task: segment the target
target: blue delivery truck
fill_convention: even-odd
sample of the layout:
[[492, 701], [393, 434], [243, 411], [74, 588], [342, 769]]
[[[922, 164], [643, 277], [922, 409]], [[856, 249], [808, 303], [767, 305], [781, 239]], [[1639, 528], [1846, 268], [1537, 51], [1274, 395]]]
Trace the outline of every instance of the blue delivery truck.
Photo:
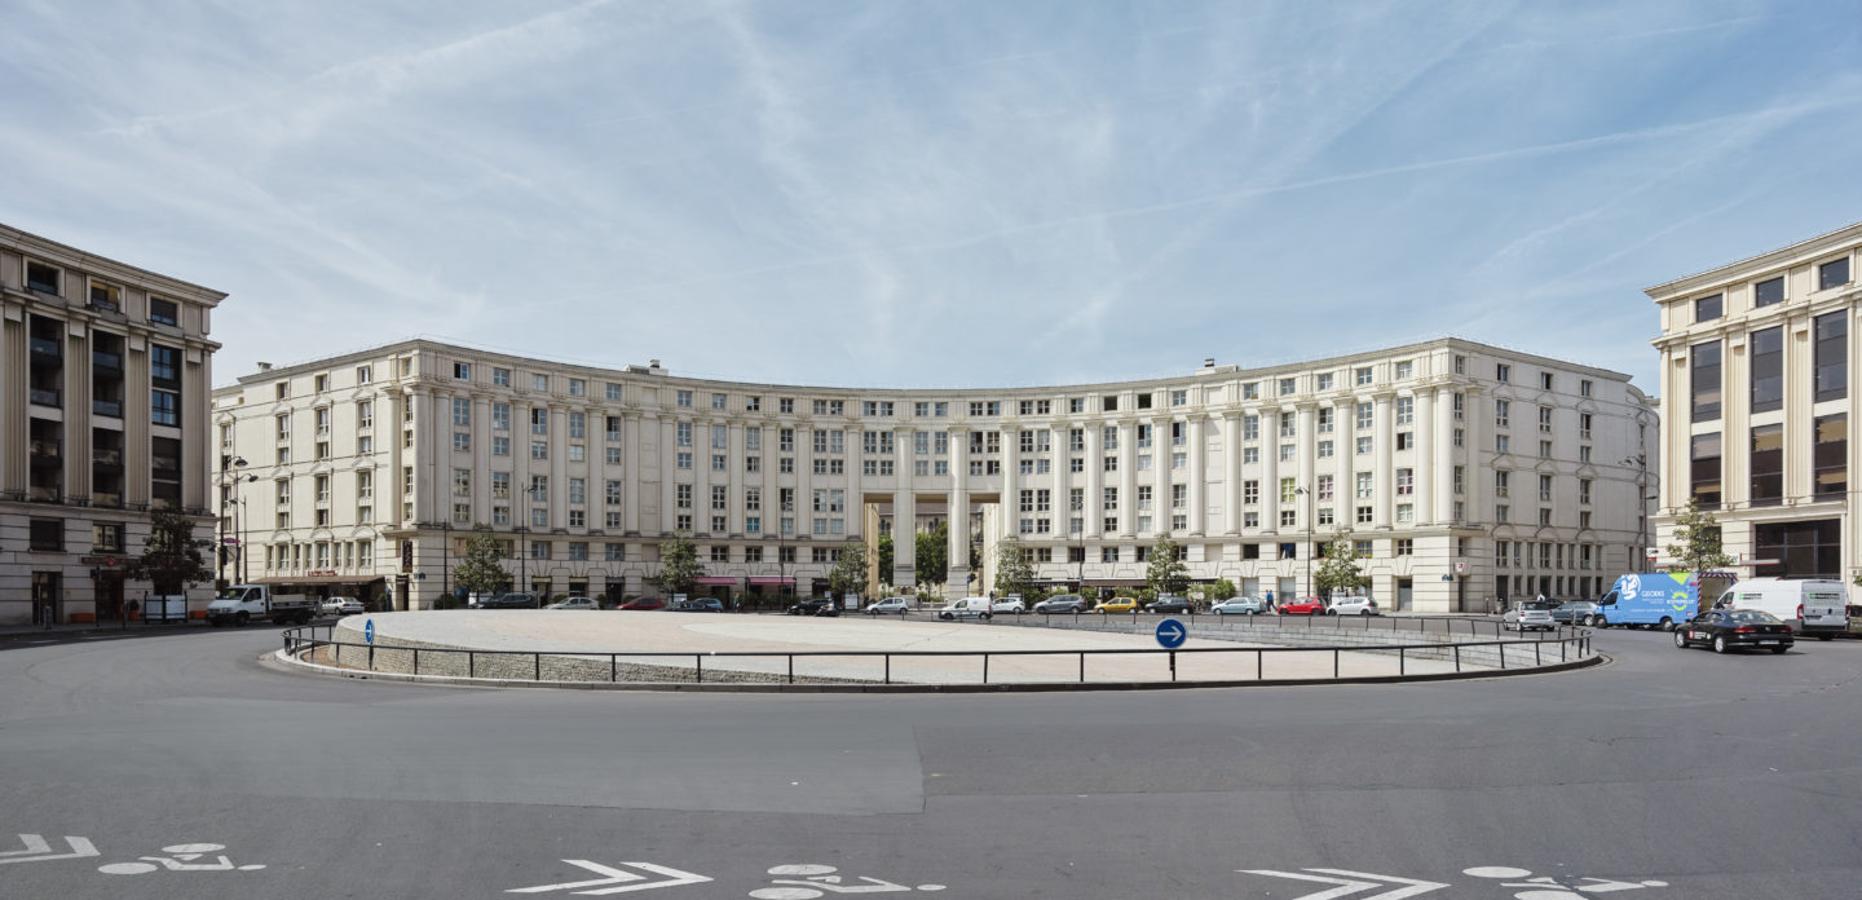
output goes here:
[[1658, 626], [1666, 630], [1678, 623], [1690, 620], [1704, 607], [1699, 598], [1703, 582], [1707, 587], [1710, 605], [1733, 581], [1732, 576], [1721, 573], [1657, 572], [1629, 574], [1619, 577], [1610, 591], [1600, 598], [1596, 615], [1598, 625]]

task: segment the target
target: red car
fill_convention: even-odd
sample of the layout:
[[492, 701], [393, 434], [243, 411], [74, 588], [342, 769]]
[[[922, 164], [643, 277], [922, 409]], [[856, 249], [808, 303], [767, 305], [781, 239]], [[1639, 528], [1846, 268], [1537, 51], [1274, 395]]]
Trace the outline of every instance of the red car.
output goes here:
[[1278, 608], [1280, 615], [1325, 615], [1327, 607], [1324, 601], [1316, 597], [1309, 596], [1281, 603]]
[[643, 596], [628, 600], [619, 605], [616, 609], [626, 611], [641, 611], [664, 610], [668, 606], [664, 598], [653, 596]]

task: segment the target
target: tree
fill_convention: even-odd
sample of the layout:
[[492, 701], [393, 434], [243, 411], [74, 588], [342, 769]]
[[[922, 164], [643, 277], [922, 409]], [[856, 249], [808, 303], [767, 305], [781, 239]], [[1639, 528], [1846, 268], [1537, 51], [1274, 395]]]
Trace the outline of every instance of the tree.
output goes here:
[[1319, 564], [1313, 575], [1316, 589], [1321, 597], [1329, 596], [1334, 591], [1351, 591], [1368, 585], [1370, 580], [1359, 571], [1355, 550], [1347, 532], [1340, 531], [1326, 549], [1324, 558]]
[[464, 554], [461, 561], [452, 571], [452, 577], [459, 587], [470, 593], [489, 594], [499, 590], [510, 580], [504, 566], [505, 551], [502, 542], [482, 526], [467, 539]]
[[839, 553], [839, 557], [830, 571], [828, 578], [830, 592], [838, 599], [850, 592], [857, 592], [864, 588], [867, 576], [866, 569], [866, 551], [863, 543], [856, 540], [850, 540], [843, 545]]
[[141, 556], [129, 561], [126, 573], [130, 579], [150, 581], [157, 595], [184, 594], [188, 586], [212, 579], [213, 574], [207, 564], [207, 553], [214, 547], [211, 540], [193, 538], [194, 523], [171, 505], [164, 505], [151, 512], [151, 530]]
[[1699, 509], [1698, 499], [1690, 499], [1686, 508], [1675, 520], [1673, 539], [1667, 550], [1672, 560], [1671, 569], [1678, 571], [1698, 573], [1732, 565], [1733, 559], [1723, 552], [1721, 530], [1714, 516]]
[[1233, 598], [1238, 592], [1235, 584], [1227, 578], [1220, 578], [1209, 588], [1209, 598], [1216, 602], [1221, 602]]
[[879, 582], [883, 584], [890, 584], [893, 577], [893, 569], [895, 561], [895, 547], [892, 535], [888, 533], [880, 536], [877, 542], [877, 573]]
[[1020, 541], [1013, 536], [1006, 536], [997, 544], [997, 568], [994, 587], [998, 596], [1019, 595], [1031, 603], [1035, 588], [1034, 582], [1035, 572]]
[[1146, 580], [1148, 588], [1155, 594], [1182, 595], [1187, 589], [1189, 582], [1189, 574], [1187, 566], [1181, 557], [1181, 548], [1167, 535], [1160, 535], [1150, 551]]
[[698, 560], [695, 547], [689, 537], [681, 533], [661, 543], [661, 563], [659, 575], [654, 579], [664, 591], [674, 594], [689, 593], [704, 574], [703, 564]]
[[948, 550], [949, 538], [948, 523], [940, 522], [935, 528], [915, 534], [914, 573], [919, 585], [928, 587], [945, 583], [948, 576]]

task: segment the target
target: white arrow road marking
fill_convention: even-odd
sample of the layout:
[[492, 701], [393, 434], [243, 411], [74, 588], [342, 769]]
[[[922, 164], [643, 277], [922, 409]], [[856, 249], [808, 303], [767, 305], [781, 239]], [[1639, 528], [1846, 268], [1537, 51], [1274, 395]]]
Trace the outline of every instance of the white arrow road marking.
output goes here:
[[563, 862], [603, 875], [602, 878], [576, 882], [561, 883], [506, 890], [510, 893], [540, 893], [558, 891], [570, 891], [582, 895], [603, 895], [710, 882], [712, 878], [649, 863], [639, 862], [625, 862], [620, 864], [662, 876], [669, 880], [647, 882], [647, 876], [585, 860], [565, 859]]
[[18, 834], [19, 838], [26, 849], [0, 852], [0, 864], [16, 863], [94, 857], [99, 856], [99, 852], [88, 838], [76, 836], [65, 836], [65, 840], [72, 852], [59, 854], [53, 853], [50, 843], [39, 834]]
[[1402, 886], [1358, 899], [1361, 900], [1400, 900], [1447, 887], [1447, 884], [1422, 881], [1377, 874], [1334, 869], [1316, 868], [1293, 872], [1274, 870], [1238, 870], [1251, 874], [1257, 874], [1339, 886], [1304, 896], [1295, 900], [1336, 900], [1394, 884]]

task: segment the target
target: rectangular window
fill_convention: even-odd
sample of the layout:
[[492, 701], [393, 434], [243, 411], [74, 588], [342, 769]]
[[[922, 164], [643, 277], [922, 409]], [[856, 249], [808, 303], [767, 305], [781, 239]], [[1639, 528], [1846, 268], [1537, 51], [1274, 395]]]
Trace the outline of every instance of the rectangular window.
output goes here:
[[1721, 344], [1716, 341], [1691, 346], [1690, 351], [1691, 383], [1691, 419], [1696, 422], [1719, 420], [1721, 413]]
[[1847, 257], [1843, 257], [1826, 262], [1818, 266], [1818, 290], [1826, 290], [1843, 286], [1849, 282], [1849, 261]]
[[1774, 506], [1783, 503], [1783, 445], [1784, 441], [1783, 424], [1764, 425], [1751, 428], [1750, 469], [1750, 501], [1753, 506]]
[[1751, 374], [1750, 391], [1751, 411], [1762, 412], [1781, 409], [1783, 405], [1784, 379], [1783, 374], [1784, 340], [1783, 327], [1779, 326], [1750, 333]]
[[1363, 386], [1372, 384], [1373, 380], [1373, 368], [1368, 366], [1363, 367], [1358, 367], [1354, 369], [1354, 380], [1356, 385]]
[[148, 320], [154, 324], [173, 326], [178, 326], [178, 304], [172, 301], [151, 297], [149, 301]]
[[1836, 414], [1816, 418], [1813, 453], [1814, 479], [1813, 491], [1817, 497], [1839, 499], [1846, 495], [1847, 479], [1847, 414]]
[[1785, 290], [1785, 279], [1781, 276], [1759, 282], [1754, 285], [1754, 307], [1759, 308], [1780, 303], [1784, 300]]
[[1846, 398], [1847, 348], [1847, 309], [1816, 317], [1814, 321], [1814, 334], [1815, 402]]
[[1501, 383], [1510, 383], [1510, 365], [1506, 364], [1496, 364], [1496, 370], [1495, 380]]
[[1723, 295], [1719, 293], [1694, 300], [1695, 318], [1696, 323], [1714, 320], [1720, 318], [1723, 313]]
[[1691, 448], [1691, 493], [1704, 509], [1715, 509], [1720, 505], [1722, 496], [1721, 471], [1721, 435], [1717, 433], [1692, 435]]
[[456, 380], [471, 381], [471, 363], [455, 361], [453, 365], [453, 376]]

